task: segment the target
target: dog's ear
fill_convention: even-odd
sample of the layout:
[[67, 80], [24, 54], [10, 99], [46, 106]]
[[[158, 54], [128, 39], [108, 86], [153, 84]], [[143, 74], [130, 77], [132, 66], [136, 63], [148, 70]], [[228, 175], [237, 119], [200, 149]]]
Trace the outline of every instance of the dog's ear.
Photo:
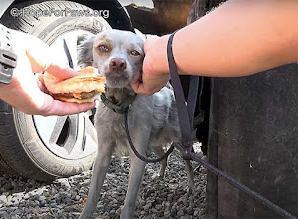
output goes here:
[[148, 34], [143, 34], [142, 32], [135, 28], [134, 31], [135, 29], [135, 34], [138, 36], [145, 42], [148, 36], [156, 36], [158, 35]]
[[135, 28], [134, 30], [136, 35], [139, 36], [145, 43], [146, 38], [147, 38], [145, 34], [142, 33], [142, 32]]
[[93, 45], [95, 37], [95, 36], [88, 37], [86, 36], [79, 36], [77, 41], [78, 55], [77, 60], [77, 64], [82, 68], [84, 68], [88, 66], [93, 66], [93, 54], [92, 49], [93, 51]]

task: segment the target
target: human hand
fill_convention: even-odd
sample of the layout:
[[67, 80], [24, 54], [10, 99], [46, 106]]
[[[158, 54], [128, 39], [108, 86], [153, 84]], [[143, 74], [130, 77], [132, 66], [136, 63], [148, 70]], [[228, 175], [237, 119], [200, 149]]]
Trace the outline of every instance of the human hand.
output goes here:
[[135, 78], [131, 84], [132, 89], [137, 93], [145, 95], [150, 95], [158, 91], [166, 85], [170, 78], [168, 63], [167, 56], [167, 44], [169, 35], [161, 37], [153, 36], [149, 36], [146, 40], [144, 46], [145, 57], [143, 64], [143, 72], [141, 76], [140, 75]]
[[54, 99], [46, 93], [46, 90], [33, 73], [38, 73], [46, 71], [54, 76], [63, 80], [77, 75], [76, 71], [68, 67], [64, 67], [56, 60], [52, 60], [55, 56], [48, 45], [47, 45], [39, 39], [30, 35], [11, 30], [13, 40], [12, 44], [18, 57], [17, 66], [14, 70], [12, 82], [8, 85], [0, 84], [0, 98], [15, 108], [25, 113], [30, 114], [47, 116], [52, 115], [69, 115], [84, 112], [94, 107], [94, 103], [79, 104], [62, 102]]

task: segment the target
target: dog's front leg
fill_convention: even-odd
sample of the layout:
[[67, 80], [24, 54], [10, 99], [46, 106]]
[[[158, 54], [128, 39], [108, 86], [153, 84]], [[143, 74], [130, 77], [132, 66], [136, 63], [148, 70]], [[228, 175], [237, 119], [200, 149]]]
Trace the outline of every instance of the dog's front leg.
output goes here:
[[194, 189], [194, 175], [192, 166], [190, 160], [184, 160], [185, 164], [185, 168], [187, 173], [188, 183], [190, 191], [192, 191], [193, 193]]
[[[130, 148], [129, 152], [130, 158], [130, 162], [129, 181], [128, 188], [120, 218], [123, 219], [131, 219], [133, 218], [135, 206], [140, 186], [144, 172], [145, 167], [146, 163], [141, 160], [137, 157], [136, 156], [132, 150]], [[146, 141], [135, 141], [135, 145], [138, 151], [142, 156], [146, 156], [146, 155], [145, 151], [148, 145], [148, 140], [146, 136]]]
[[96, 209], [100, 194], [103, 183], [110, 164], [112, 152], [113, 152], [113, 147], [114, 145], [110, 142], [111, 145], [105, 145], [99, 144], [99, 148], [97, 154], [98, 152], [94, 166], [93, 173], [91, 181], [90, 188], [88, 193], [88, 197], [86, 205], [83, 210], [83, 211], [80, 216], [80, 219], [87, 219], [91, 218], [93, 214]]
[[[166, 158], [165, 159], [161, 161], [161, 165], [160, 170], [158, 174], [159, 179], [163, 179], [164, 178], [165, 170], [167, 166], [167, 163], [168, 157]], [[156, 147], [155, 150], [159, 157], [161, 157], [165, 155], [165, 153], [161, 144], [160, 146]]]
[[132, 219], [134, 214], [134, 210], [138, 193], [144, 172], [145, 167], [145, 163], [135, 156], [132, 156], [134, 157], [130, 159], [131, 161], [129, 175], [129, 183], [127, 192], [123, 208], [121, 214], [121, 219]]

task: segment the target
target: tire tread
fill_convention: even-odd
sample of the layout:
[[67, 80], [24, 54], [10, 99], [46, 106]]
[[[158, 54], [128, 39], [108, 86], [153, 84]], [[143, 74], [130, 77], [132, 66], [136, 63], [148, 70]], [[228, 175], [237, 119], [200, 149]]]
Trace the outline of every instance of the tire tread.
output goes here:
[[[9, 174], [10, 175], [21, 175], [25, 177], [45, 181], [49, 181], [55, 179], [56, 177], [76, 174], [85, 170], [90, 169], [94, 159], [95, 153], [75, 161], [63, 160], [57, 156], [54, 160], [46, 156], [41, 149], [33, 148], [35, 147], [26, 143], [28, 132], [18, 132], [15, 126], [22, 126], [23, 129], [31, 129], [32, 127], [26, 126], [26, 118], [27, 116], [20, 113], [16, 113], [8, 104], [0, 100], [0, 172]], [[63, 21], [59, 21], [59, 18], [52, 17], [51, 19], [47, 17], [34, 18], [27, 16], [22, 16], [14, 18], [10, 16], [10, 8], [15, 7], [19, 9], [26, 7], [38, 10], [42, 10], [51, 8], [62, 9], [66, 7], [74, 9], [86, 9], [88, 8], [78, 3], [67, 1], [59, 1], [43, 2], [38, 0], [36, 1], [28, 1], [12, 5], [4, 14], [1, 19], [1, 23], [10, 28], [22, 31], [29, 34], [33, 33], [40, 32], [42, 26], [48, 26], [53, 22], [57, 21], [59, 25], [63, 23]], [[77, 28], [86, 26], [87, 30], [96, 33], [101, 29], [96, 29], [91, 21], [82, 19], [81, 20], [73, 17], [69, 17], [68, 21], [71, 21], [73, 26]], [[34, 159], [45, 160], [44, 162], [37, 163]], [[58, 36], [62, 32], [55, 32], [52, 36]], [[53, 162], [56, 158], [57, 163]], [[22, 146], [22, 140], [23, 144], [28, 146]], [[39, 147], [36, 142], [36, 147]]]

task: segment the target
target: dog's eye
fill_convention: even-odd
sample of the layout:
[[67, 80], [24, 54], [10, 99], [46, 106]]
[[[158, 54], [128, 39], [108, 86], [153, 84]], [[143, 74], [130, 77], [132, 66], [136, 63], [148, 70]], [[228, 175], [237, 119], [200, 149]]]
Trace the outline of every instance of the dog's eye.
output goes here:
[[108, 52], [109, 50], [109, 48], [107, 46], [103, 45], [102, 45], [98, 47], [99, 50], [104, 52]]
[[133, 51], [132, 50], [130, 54], [134, 56], [138, 56], [141, 55], [138, 51], [134, 50]]

